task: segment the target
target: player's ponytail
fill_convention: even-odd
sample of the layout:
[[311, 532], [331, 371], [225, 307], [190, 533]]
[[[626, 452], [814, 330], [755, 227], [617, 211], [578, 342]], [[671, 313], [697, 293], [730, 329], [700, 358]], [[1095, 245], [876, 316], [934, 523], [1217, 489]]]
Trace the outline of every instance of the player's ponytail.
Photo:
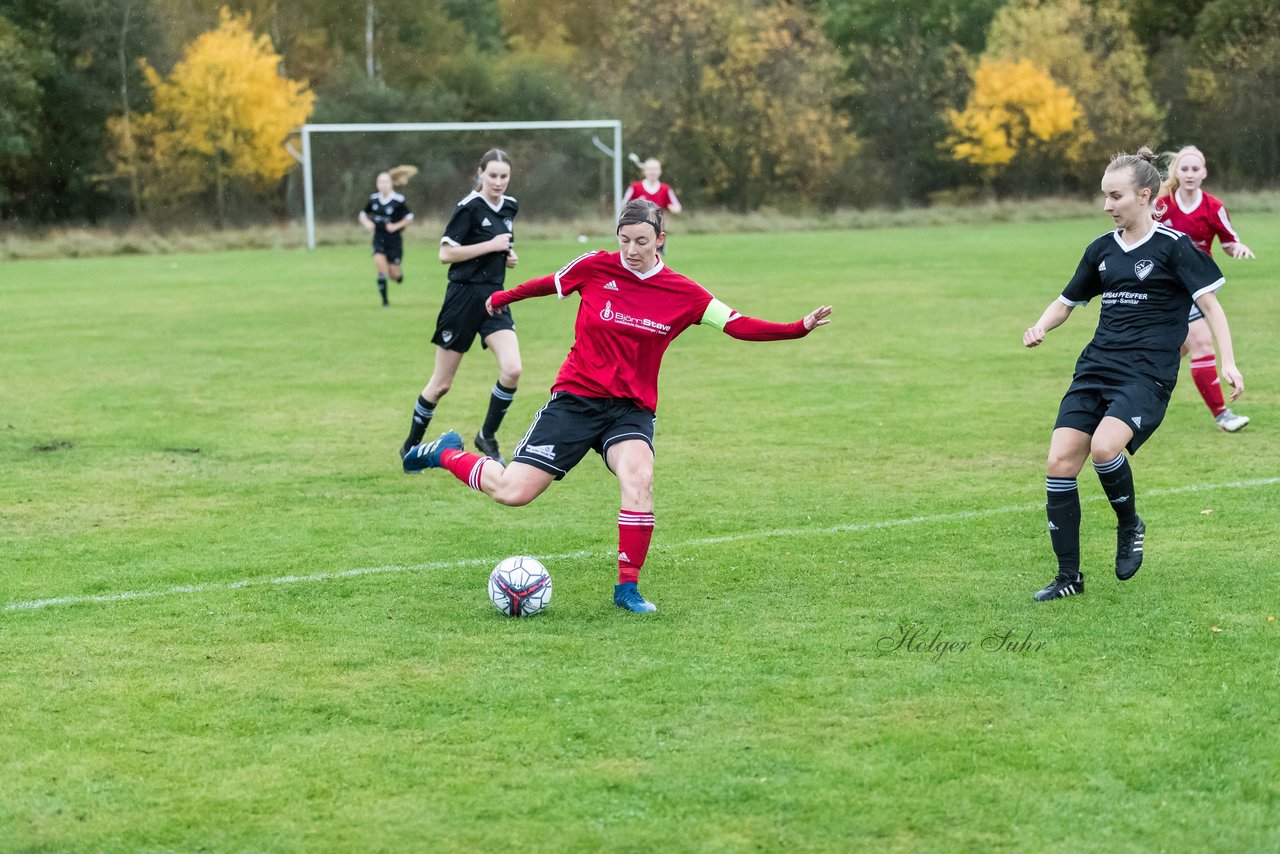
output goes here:
[[[1150, 191], [1149, 204], [1154, 204], [1160, 193], [1162, 177], [1157, 164], [1158, 157], [1149, 147], [1143, 146], [1134, 154], [1117, 153], [1113, 155], [1105, 171], [1108, 173], [1122, 169], [1130, 169], [1135, 189], [1146, 189]], [[1162, 209], [1155, 212], [1157, 217], [1162, 213]]]
[[388, 170], [387, 174], [390, 176], [394, 187], [402, 187], [419, 172], [417, 167], [410, 165], [398, 165]]

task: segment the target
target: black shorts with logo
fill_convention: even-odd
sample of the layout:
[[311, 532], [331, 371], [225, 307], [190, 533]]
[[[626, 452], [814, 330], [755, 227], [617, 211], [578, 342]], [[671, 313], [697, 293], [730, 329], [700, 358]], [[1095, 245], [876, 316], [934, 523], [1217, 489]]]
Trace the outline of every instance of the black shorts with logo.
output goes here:
[[403, 255], [403, 246], [402, 235], [398, 232], [390, 233], [379, 230], [374, 233], [372, 254], [383, 254], [389, 264], [400, 265]]
[[450, 281], [438, 316], [436, 330], [431, 342], [444, 349], [467, 353], [478, 334], [483, 347], [487, 347], [483, 340], [489, 335], [499, 330], [514, 330], [515, 326], [513, 318], [509, 310], [493, 318], [486, 312], [485, 303], [490, 295], [503, 289], [501, 284], [463, 284]]
[[1062, 400], [1054, 428], [1067, 427], [1092, 435], [1104, 417], [1110, 416], [1119, 419], [1135, 432], [1126, 446], [1132, 455], [1153, 434], [1162, 421], [1173, 389], [1146, 378], [1136, 378], [1121, 383], [1094, 375], [1076, 376]]
[[634, 439], [646, 442], [653, 451], [656, 415], [629, 400], [613, 398], [589, 398], [563, 392], [554, 392], [546, 405], [535, 415], [532, 425], [517, 445], [511, 461], [526, 463], [554, 475], [556, 480], [561, 479], [593, 449], [607, 460], [607, 451], [615, 442]]

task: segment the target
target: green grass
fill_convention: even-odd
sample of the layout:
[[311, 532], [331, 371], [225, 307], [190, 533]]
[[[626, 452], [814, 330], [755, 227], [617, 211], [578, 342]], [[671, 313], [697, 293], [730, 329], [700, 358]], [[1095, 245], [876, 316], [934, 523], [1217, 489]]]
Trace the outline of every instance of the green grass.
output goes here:
[[[1273, 849], [1280, 824], [1277, 580], [1280, 340], [1273, 334], [1280, 241], [1258, 215], [1237, 222], [1260, 261], [1225, 261], [1227, 306], [1249, 390], [1237, 407], [1255, 420], [1241, 435], [1217, 434], [1185, 371], [1162, 428], [1134, 460], [1149, 564], [1125, 586], [1110, 575], [1114, 522], [1093, 476], [1082, 476], [1086, 596], [1042, 606], [1030, 597], [1054, 572], [1042, 514], [1044, 456], [1057, 403], [1097, 316], [1090, 305], [1034, 352], [1020, 347], [1021, 332], [1056, 294], [1105, 220], [789, 234], [676, 237], [670, 260], [733, 306], [755, 316], [791, 320], [824, 301], [836, 304], [834, 323], [805, 341], [750, 345], [695, 327], [669, 351], [659, 405], [655, 540], [641, 587], [662, 609], [650, 618], [621, 613], [611, 603], [618, 486], [594, 457], [527, 509], [496, 507], [440, 472], [404, 478], [393, 456], [431, 362], [430, 336], [444, 281], [427, 242], [413, 243], [391, 310], [379, 310], [363, 248], [5, 263], [0, 284], [0, 850], [794, 850], [1151, 851]], [[516, 306], [526, 374], [500, 439], [509, 449], [540, 405], [570, 340], [575, 303], [544, 299]], [[555, 578], [555, 602], [527, 622], [499, 618], [483, 593], [491, 563], [516, 552], [542, 556]], [[476, 349], [439, 410], [435, 427], [475, 431], [494, 375], [492, 358]], [[576, 242], [528, 241], [520, 272], [542, 275], [580, 252]], [[992, 651], [983, 640], [1008, 634], [1028, 649]], [[920, 632], [915, 649], [893, 648], [903, 629]]]

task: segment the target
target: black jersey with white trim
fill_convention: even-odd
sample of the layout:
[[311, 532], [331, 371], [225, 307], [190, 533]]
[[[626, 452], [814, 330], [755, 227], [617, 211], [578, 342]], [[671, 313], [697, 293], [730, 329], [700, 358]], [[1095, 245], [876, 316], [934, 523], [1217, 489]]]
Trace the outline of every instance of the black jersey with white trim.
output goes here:
[[[503, 195], [500, 203], [496, 208], [480, 193], [472, 192], [458, 203], [440, 241], [454, 246], [471, 245], [485, 242], [502, 234], [513, 233], [513, 221], [518, 212], [518, 201], [514, 198]], [[507, 256], [505, 252], [493, 252], [465, 261], [449, 265], [448, 281], [465, 284], [478, 283], [504, 285]]]
[[363, 210], [367, 217], [375, 224], [376, 232], [385, 234], [387, 223], [396, 223], [406, 219], [413, 220], [413, 214], [405, 202], [405, 197], [398, 193], [393, 193], [389, 198], [385, 199], [375, 192], [370, 197]]
[[1127, 381], [1139, 374], [1171, 389], [1176, 382], [1180, 361], [1179, 351], [1187, 336], [1187, 316], [1194, 300], [1223, 286], [1225, 279], [1212, 257], [1196, 248], [1190, 237], [1156, 223], [1148, 234], [1132, 246], [1125, 246], [1120, 229], [1097, 238], [1088, 246], [1075, 273], [1059, 298], [1066, 305], [1081, 306], [1097, 295], [1103, 297], [1099, 320], [1093, 339], [1082, 352], [1076, 366], [1076, 376], [1091, 375]]

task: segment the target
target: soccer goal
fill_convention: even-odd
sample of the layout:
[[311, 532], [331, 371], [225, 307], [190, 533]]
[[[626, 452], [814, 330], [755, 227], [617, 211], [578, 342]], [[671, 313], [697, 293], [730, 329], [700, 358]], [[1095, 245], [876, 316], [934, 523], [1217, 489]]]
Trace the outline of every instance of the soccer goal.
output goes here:
[[612, 150], [594, 138], [595, 147], [612, 159], [613, 204], [615, 215], [620, 210], [623, 191], [623, 179], [621, 122], [617, 120], [563, 120], [558, 121], [480, 122], [434, 123], [388, 123], [304, 124], [300, 130], [302, 151], [304, 205], [308, 249], [314, 249], [316, 245], [316, 203], [313, 173], [312, 134], [350, 134], [416, 132], [435, 133], [570, 130], [613, 130]]

